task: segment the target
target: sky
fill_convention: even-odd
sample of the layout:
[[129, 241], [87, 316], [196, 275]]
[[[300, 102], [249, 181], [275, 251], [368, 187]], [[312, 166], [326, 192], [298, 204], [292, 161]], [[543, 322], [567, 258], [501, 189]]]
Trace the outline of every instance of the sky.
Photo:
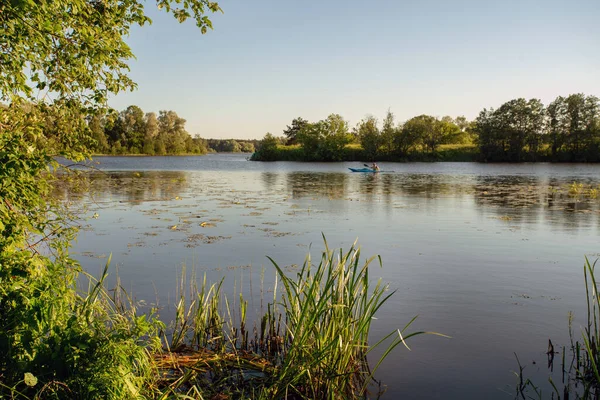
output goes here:
[[514, 98], [540, 98], [546, 105], [559, 95], [582, 93], [600, 96], [600, 0], [370, 0], [223, 0], [218, 2], [224, 12], [211, 16], [214, 29], [203, 36], [191, 20], [181, 25], [171, 16], [155, 8], [154, 1], [147, 1], [146, 9], [153, 22], [151, 26], [135, 27], [126, 39], [137, 58], [131, 62], [131, 76], [139, 86], [135, 92], [117, 94], [109, 104], [120, 111], [133, 103], [146, 111], [173, 110], [187, 120], [186, 129], [190, 134], [210, 138], [260, 139], [269, 131], [278, 137], [296, 116], [315, 122], [333, 113], [341, 114], [353, 126], [368, 114], [381, 120], [389, 108], [399, 123], [420, 114], [476, 117], [483, 108], [495, 108]]

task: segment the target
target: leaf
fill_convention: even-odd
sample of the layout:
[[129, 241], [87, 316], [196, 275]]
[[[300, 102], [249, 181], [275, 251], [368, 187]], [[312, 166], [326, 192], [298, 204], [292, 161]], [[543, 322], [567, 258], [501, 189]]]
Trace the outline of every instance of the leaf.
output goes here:
[[38, 379], [34, 375], [29, 372], [26, 372], [24, 375], [24, 381], [26, 385], [30, 387], [34, 387], [38, 382]]

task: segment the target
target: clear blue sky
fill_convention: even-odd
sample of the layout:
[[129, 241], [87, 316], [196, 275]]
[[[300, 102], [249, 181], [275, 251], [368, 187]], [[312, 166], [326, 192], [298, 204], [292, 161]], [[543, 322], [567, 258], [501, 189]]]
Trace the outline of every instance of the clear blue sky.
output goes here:
[[600, 96], [600, 0], [401, 0], [379, 1], [331, 0], [219, 0], [224, 13], [213, 16], [214, 29], [203, 36], [191, 21], [180, 25], [169, 15], [155, 9], [154, 2], [149, 0], [146, 9], [154, 21], [153, 25], [134, 29], [127, 40], [137, 57], [131, 64], [131, 75], [139, 86], [135, 92], [119, 94], [110, 104], [120, 110], [133, 103], [146, 111], [173, 110], [186, 119], [188, 132], [207, 138], [261, 138], [267, 131], [279, 136], [293, 118], [300, 116], [311, 121], [322, 119], [332, 112], [342, 114], [353, 125], [369, 113], [381, 119], [389, 107], [400, 122], [420, 114], [475, 117], [483, 107], [495, 107], [515, 97], [540, 98], [546, 105], [557, 96], [580, 92]]

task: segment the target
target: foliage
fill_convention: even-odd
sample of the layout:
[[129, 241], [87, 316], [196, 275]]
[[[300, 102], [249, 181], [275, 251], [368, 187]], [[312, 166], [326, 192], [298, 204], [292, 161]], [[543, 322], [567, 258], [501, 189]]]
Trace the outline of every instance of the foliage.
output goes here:
[[582, 94], [573, 94], [566, 97], [559, 96], [547, 107], [548, 127], [552, 159], [556, 160], [581, 161], [600, 161], [600, 100], [594, 96], [586, 96]]
[[384, 150], [386, 153], [391, 154], [394, 152], [395, 148], [394, 142], [394, 138], [396, 134], [396, 128], [394, 125], [394, 115], [389, 108], [383, 121], [383, 124], [381, 132], [381, 140], [383, 144]]
[[[109, 94], [133, 88], [136, 84], [127, 76], [128, 68], [127, 61], [133, 58], [131, 50], [124, 40], [133, 25], [144, 25], [152, 21], [145, 15], [143, 3], [136, 0], [112, 1], [100, 1], [80, 0], [60, 1], [42, 0], [38, 1], [17, 0], [1, 3], [0, 24], [3, 33], [0, 39], [0, 63], [3, 67], [0, 83], [0, 99], [4, 101], [24, 98], [34, 101], [38, 98], [36, 91], [42, 91], [46, 97], [55, 99], [76, 98], [89, 107], [104, 103]], [[210, 20], [204, 15], [206, 11], [215, 12], [220, 10], [218, 4], [205, 0], [187, 0], [182, 6], [169, 0], [156, 0], [158, 7], [171, 13], [181, 22], [192, 16], [203, 33], [212, 26]]]
[[236, 152], [253, 153], [255, 150], [255, 146], [258, 145], [259, 140], [251, 140], [229, 139], [207, 139], [207, 144], [209, 151], [222, 152]]
[[308, 123], [297, 133], [296, 140], [302, 147], [305, 161], [341, 161], [341, 155], [344, 148], [351, 140], [348, 130], [348, 123], [338, 114], [331, 114], [327, 119], [319, 121], [315, 123]]
[[542, 138], [541, 134], [544, 120], [543, 106], [539, 100], [533, 99], [527, 101], [523, 98], [506, 102], [498, 110], [482, 111], [476, 121], [476, 131], [479, 136], [479, 144], [482, 155], [486, 160], [505, 161], [525, 161], [525, 146], [528, 146], [528, 158], [535, 160], [539, 151]]
[[298, 117], [292, 121], [292, 126], [287, 126], [283, 133], [287, 139], [286, 145], [293, 145], [297, 143], [297, 137], [300, 132], [308, 125], [308, 121], [300, 117]]
[[278, 160], [277, 155], [278, 143], [278, 139], [268, 132], [260, 142], [255, 153], [253, 153], [251, 159], [255, 160], [266, 161], [273, 161]]
[[[134, 88], [134, 84], [128, 76], [127, 61], [134, 57], [124, 40], [133, 25], [143, 25], [151, 21], [144, 13], [144, 4], [136, 0], [108, 1], [84, 0], [13, 0], [0, 3], [0, 100], [8, 105], [0, 108], [0, 331], [0, 396], [48, 398], [138, 398], [144, 396], [141, 377], [146, 373], [150, 364], [146, 349], [155, 326], [144, 317], [112, 308], [97, 285], [85, 294], [77, 293], [79, 267], [68, 255], [69, 242], [76, 234], [76, 221], [50, 195], [53, 173], [69, 174], [54, 159], [59, 155], [76, 162], [88, 156], [92, 145], [108, 147], [100, 135], [106, 100], [109, 95]], [[158, 0], [156, 4], [182, 21], [192, 16], [202, 31], [212, 27], [204, 12], [220, 10], [217, 3], [201, 0], [172, 1]], [[135, 127], [140, 121], [140, 110], [131, 107], [120, 119]], [[140, 146], [140, 135], [130, 135], [124, 143], [119, 131], [119, 146]]]
[[[443, 161], [466, 162], [473, 162], [478, 160], [479, 154], [477, 146], [470, 144], [453, 144], [449, 145], [441, 144], [435, 154], [416, 152], [412, 152], [404, 156], [383, 154], [378, 156], [378, 160], [383, 161], [394, 161], [398, 162], [411, 161]], [[282, 161], [305, 161], [305, 155], [303, 149], [299, 145], [291, 146], [284, 146], [278, 145], [274, 150], [272, 154], [273, 160]], [[351, 161], [361, 162], [370, 161], [360, 145], [351, 143], [345, 146], [343, 150], [339, 153], [339, 159], [346, 162]], [[252, 155], [251, 160], [258, 161], [263, 161], [258, 151]]]
[[181, 118], [173, 111], [160, 111], [158, 117], [154, 112], [146, 113], [137, 106], [133, 105], [118, 113], [112, 112], [102, 115], [97, 113], [88, 118], [88, 126], [94, 141], [89, 147], [90, 151], [101, 154], [144, 154], [148, 155], [187, 154], [203, 154], [208, 151], [205, 142], [199, 137], [192, 138], [185, 129], [185, 119]]
[[537, 99], [516, 99], [505, 103], [496, 110], [483, 110], [475, 121], [474, 131], [477, 135], [482, 158], [491, 161], [534, 161], [542, 159], [549, 159], [553, 161], [600, 161], [600, 102], [597, 97], [574, 94], [567, 97], [558, 96], [547, 108]]
[[469, 143], [468, 134], [460, 128], [456, 122], [452, 117], [448, 116], [444, 116], [442, 119], [437, 121], [437, 127], [440, 132], [442, 140], [442, 144], [462, 144]]
[[379, 149], [382, 143], [381, 133], [377, 125], [377, 121], [374, 116], [369, 116], [359, 122], [356, 128], [357, 135], [365, 155], [370, 162], [376, 159], [379, 153]]

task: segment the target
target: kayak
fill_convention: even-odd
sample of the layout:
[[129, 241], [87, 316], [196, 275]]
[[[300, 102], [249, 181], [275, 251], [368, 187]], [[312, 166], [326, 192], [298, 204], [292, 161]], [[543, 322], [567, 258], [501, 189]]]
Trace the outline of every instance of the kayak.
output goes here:
[[352, 171], [350, 172], [373, 172], [371, 173], [381, 172], [370, 168], [348, 168]]

